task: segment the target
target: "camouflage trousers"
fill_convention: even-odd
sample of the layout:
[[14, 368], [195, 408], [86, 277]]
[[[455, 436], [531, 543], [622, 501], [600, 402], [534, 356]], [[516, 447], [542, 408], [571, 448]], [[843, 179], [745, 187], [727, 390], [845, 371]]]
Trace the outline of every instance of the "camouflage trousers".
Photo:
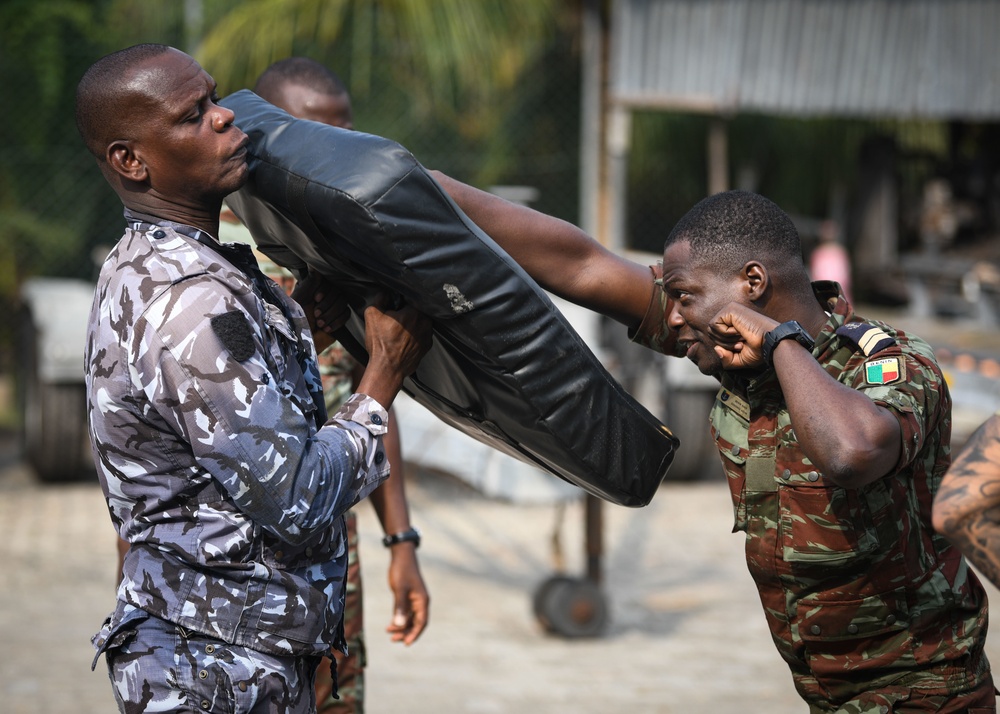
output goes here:
[[110, 678], [121, 714], [146, 714], [168, 712], [209, 712], [224, 714], [310, 714], [316, 711], [313, 693], [316, 666], [320, 658], [269, 655], [190, 631], [155, 617], [143, 614], [122, 624], [110, 637], [110, 643], [104, 651]]
[[344, 615], [344, 632], [349, 654], [336, 653], [337, 686], [339, 699], [333, 699], [333, 683], [328, 659], [324, 658], [317, 672], [316, 685], [316, 699], [319, 714], [364, 714], [364, 670], [366, 659], [363, 626], [362, 585], [358, 545], [357, 516], [350, 510], [345, 517], [349, 561], [348, 566]]
[[996, 712], [996, 692], [992, 679], [987, 677], [987, 681], [971, 691], [951, 695], [923, 694], [910, 688], [898, 687], [889, 687], [879, 690], [868, 692], [838, 707], [828, 707], [810, 706], [810, 714], [921, 714], [934, 712], [944, 714], [991, 714]]

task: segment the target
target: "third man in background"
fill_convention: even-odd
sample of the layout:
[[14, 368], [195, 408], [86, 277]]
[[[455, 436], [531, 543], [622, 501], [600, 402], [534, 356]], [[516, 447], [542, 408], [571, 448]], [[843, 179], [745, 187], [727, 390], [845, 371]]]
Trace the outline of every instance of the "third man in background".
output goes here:
[[[391, 466], [391, 477], [369, 497], [385, 533], [383, 541], [391, 552], [388, 580], [395, 597], [394, 613], [387, 629], [393, 640], [410, 645], [420, 636], [428, 620], [429, 596], [420, 572], [416, 554], [420, 534], [411, 526], [405, 490], [399, 431], [395, 416], [390, 409], [389, 429], [386, 439], [386, 453]], [[309, 58], [291, 57], [272, 64], [258, 79], [253, 92], [295, 117], [353, 130], [353, 112], [349, 93], [339, 77], [323, 65]], [[346, 517], [349, 548], [349, 564], [344, 623], [349, 653], [345, 658], [338, 654], [339, 701], [331, 698], [332, 684], [328, 677], [329, 667], [319, 667], [317, 689], [317, 710], [324, 714], [339, 712], [364, 712], [363, 670], [366, 663], [363, 623], [362, 586], [358, 548], [357, 515], [350, 510]], [[336, 342], [319, 357], [327, 409], [334, 409], [353, 392], [353, 384], [360, 379], [364, 369]], [[287, 278], [292, 275], [272, 263], [271, 274], [284, 272]], [[260, 261], [266, 271], [265, 260]]]

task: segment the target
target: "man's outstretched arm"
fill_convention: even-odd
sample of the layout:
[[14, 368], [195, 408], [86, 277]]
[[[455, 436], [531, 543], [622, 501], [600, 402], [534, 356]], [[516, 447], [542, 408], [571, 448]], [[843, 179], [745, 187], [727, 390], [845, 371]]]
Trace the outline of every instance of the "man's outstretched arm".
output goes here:
[[432, 175], [466, 214], [473, 221], [516, 261], [540, 286], [565, 299], [615, 319], [631, 329], [638, 327], [650, 306], [651, 294], [654, 288], [650, 268], [616, 255], [573, 224], [508, 201], [492, 194], [470, 187], [435, 170]]
[[943, 480], [935, 499], [933, 509], [933, 526], [941, 533], [954, 542], [994, 585], [1000, 587], [1000, 414], [996, 414], [981, 425], [954, 460]]

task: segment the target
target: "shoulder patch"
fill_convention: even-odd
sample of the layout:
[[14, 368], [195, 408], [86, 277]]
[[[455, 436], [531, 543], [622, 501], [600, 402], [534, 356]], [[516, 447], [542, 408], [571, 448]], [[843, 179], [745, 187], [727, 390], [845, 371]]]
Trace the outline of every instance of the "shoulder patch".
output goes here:
[[895, 339], [878, 327], [864, 322], [855, 322], [843, 325], [836, 330], [836, 334], [846, 338], [858, 347], [863, 353], [867, 357], [896, 344]]
[[255, 350], [252, 330], [245, 314], [237, 309], [214, 317], [210, 320], [212, 329], [235, 360], [242, 362], [254, 354]]
[[865, 376], [866, 383], [869, 385], [888, 385], [905, 380], [905, 368], [903, 360], [899, 357], [890, 357], [888, 358], [870, 360], [864, 364]]

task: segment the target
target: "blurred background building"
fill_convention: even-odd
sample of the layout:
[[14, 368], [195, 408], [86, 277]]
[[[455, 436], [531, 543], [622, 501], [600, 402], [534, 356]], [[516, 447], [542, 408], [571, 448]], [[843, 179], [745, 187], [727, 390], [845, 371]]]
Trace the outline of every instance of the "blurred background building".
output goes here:
[[[64, 434], [82, 424], [82, 350], [78, 315], [101, 258], [122, 232], [121, 208], [77, 136], [73, 120], [74, 88], [80, 76], [97, 57], [137, 42], [162, 42], [188, 51], [217, 79], [221, 96], [246, 87], [275, 59], [306, 54], [335, 69], [350, 86], [358, 127], [402, 143], [424, 164], [581, 225], [608, 245], [653, 261], [673, 223], [697, 200], [720, 189], [747, 188], [769, 196], [791, 214], [800, 226], [807, 260], [824, 236], [848, 256], [855, 298], [874, 309], [949, 325], [939, 345], [954, 375], [959, 388], [980, 400], [970, 422], [997, 405], [996, 317], [1000, 272], [1000, 60], [991, 45], [1000, 27], [998, 0], [307, 0], [6, 0], [0, 7], [0, 89], [4, 109], [0, 142], [0, 377], [20, 398], [0, 400], [0, 425], [35, 429], [27, 449], [43, 472], [87, 467], [86, 450], [76, 460]], [[717, 467], [709, 448], [697, 440], [715, 387], [684, 368], [621, 345], [621, 331], [582, 326], [611, 369], [671, 427], [692, 430], [674, 475], [691, 479]], [[37, 282], [40, 277], [79, 282]]]

